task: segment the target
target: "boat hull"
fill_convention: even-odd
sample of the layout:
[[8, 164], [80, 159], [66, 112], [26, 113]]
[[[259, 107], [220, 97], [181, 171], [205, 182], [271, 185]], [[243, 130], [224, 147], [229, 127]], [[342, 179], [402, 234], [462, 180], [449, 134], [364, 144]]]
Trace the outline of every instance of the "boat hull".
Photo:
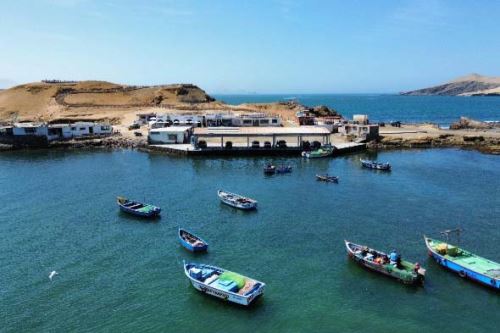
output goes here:
[[[233, 201], [229, 200], [222, 195], [222, 193], [224, 193], [228, 194], [230, 192], [223, 192], [219, 190], [218, 192], [218, 196], [222, 203], [232, 207], [235, 208], [242, 210], [253, 210], [257, 209], [257, 201], [253, 200], [250, 202], [244, 204], [242, 203], [237, 203]], [[235, 194], [230, 193], [234, 196]]]
[[465, 278], [485, 286], [498, 290], [500, 290], [500, 279], [493, 278], [472, 270], [457, 263], [452, 260], [448, 259], [444, 256], [435, 251], [429, 244], [427, 238], [425, 238], [426, 246], [427, 247], [429, 256], [435, 260], [439, 265], [459, 275], [460, 277]]
[[124, 206], [120, 204], [119, 205], [121, 211], [135, 216], [142, 217], [150, 218], [159, 216], [161, 211], [161, 209], [147, 213], [137, 211]]
[[409, 285], [422, 285], [424, 281], [424, 275], [418, 274], [410, 278], [403, 278], [399, 275], [394, 272], [394, 270], [389, 270], [391, 266], [389, 265], [383, 265], [370, 262], [355, 254], [349, 245], [353, 243], [345, 241], [348, 256], [361, 266], [372, 271], [379, 273], [386, 276], [394, 279], [404, 284]]
[[249, 296], [240, 295], [233, 293], [214, 288], [195, 279], [190, 276], [187, 270], [187, 265], [184, 266], [185, 274], [189, 279], [192, 286], [197, 290], [211, 296], [233, 303], [245, 306], [248, 306], [252, 303], [258, 298], [263, 295], [265, 287], [265, 283], [259, 282], [262, 285]]
[[379, 163], [371, 161], [361, 160], [362, 166], [365, 168], [374, 170], [387, 171], [391, 171], [391, 166], [387, 163]]
[[[189, 251], [194, 252], [206, 252], [208, 249], [208, 243], [203, 240], [200, 238], [190, 233], [183, 229], [179, 229], [178, 236], [179, 241], [182, 246]], [[181, 232], [186, 232], [203, 243], [203, 246], [194, 246], [188, 242], [181, 236]]]

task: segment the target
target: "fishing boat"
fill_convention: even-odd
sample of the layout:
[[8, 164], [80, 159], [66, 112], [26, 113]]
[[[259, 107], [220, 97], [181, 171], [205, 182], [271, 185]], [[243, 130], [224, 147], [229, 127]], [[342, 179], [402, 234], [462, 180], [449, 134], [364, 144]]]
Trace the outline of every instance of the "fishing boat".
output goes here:
[[123, 197], [117, 197], [117, 203], [122, 211], [130, 214], [142, 217], [154, 217], [159, 215], [161, 211], [161, 208], [153, 205], [127, 199]]
[[263, 172], [264, 170], [264, 174], [269, 174], [267, 175], [274, 174], [276, 172], [276, 168], [275, 166], [271, 164], [268, 164], [264, 167]]
[[390, 171], [391, 169], [391, 165], [388, 163], [381, 163], [376, 161], [360, 159], [361, 162], [363, 167], [371, 169], [387, 171]]
[[220, 199], [223, 203], [236, 208], [244, 210], [249, 210], [256, 209], [257, 207], [257, 201], [240, 195], [225, 191], [221, 190], [218, 190], [218, 195]]
[[[458, 274], [460, 277], [469, 279], [500, 291], [500, 264], [473, 254], [459, 247], [440, 240], [434, 239], [424, 236], [429, 255], [440, 265]], [[447, 236], [451, 232], [456, 232], [456, 230], [448, 230], [444, 232]]]
[[276, 170], [277, 173], [282, 174], [287, 173], [291, 173], [292, 171], [292, 166], [287, 166], [283, 165], [279, 167]]
[[421, 268], [418, 263], [413, 264], [409, 262], [399, 259], [395, 261], [390, 260], [388, 255], [382, 252], [360, 245], [347, 241], [345, 241], [346, 248], [349, 256], [362, 266], [385, 275], [393, 278], [405, 284], [422, 284], [425, 276], [425, 269]]
[[184, 262], [184, 268], [185, 274], [189, 279], [194, 288], [209, 295], [234, 303], [246, 306], [250, 305], [257, 298], [264, 293], [265, 283], [253, 279], [221, 268], [205, 264], [189, 263]]
[[319, 181], [327, 182], [338, 183], [339, 178], [335, 176], [329, 176], [328, 174], [324, 175], [318, 175], [317, 173], [316, 178]]
[[199, 237], [191, 233], [184, 229], [180, 228], [179, 227], [178, 233], [178, 237], [181, 244], [184, 247], [188, 250], [192, 252], [202, 252], [207, 251], [208, 247], [208, 243]]
[[321, 158], [330, 156], [333, 154], [334, 148], [331, 146], [325, 146], [316, 150], [310, 151], [304, 151], [301, 153], [302, 157], [310, 159], [315, 158]]

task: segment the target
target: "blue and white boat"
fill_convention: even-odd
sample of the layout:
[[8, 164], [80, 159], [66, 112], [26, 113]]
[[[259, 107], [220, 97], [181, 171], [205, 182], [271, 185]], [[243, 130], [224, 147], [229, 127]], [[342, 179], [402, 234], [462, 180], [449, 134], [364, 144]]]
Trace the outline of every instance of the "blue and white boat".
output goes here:
[[439, 240], [434, 239], [423, 236], [430, 256], [440, 265], [458, 274], [460, 277], [469, 279], [500, 291], [500, 264], [478, 256], [458, 247]]
[[391, 171], [391, 166], [388, 162], [384, 163], [379, 162], [375, 161], [369, 160], [360, 159], [361, 162], [363, 167], [370, 169], [380, 170], [385, 171]]
[[122, 197], [117, 197], [117, 203], [119, 206], [121, 211], [137, 216], [144, 217], [154, 217], [159, 215], [161, 211], [161, 208], [150, 204], [147, 204], [136, 201], [130, 200], [126, 198]]
[[208, 247], [208, 243], [199, 237], [193, 234], [182, 228], [179, 228], [178, 233], [178, 237], [180, 242], [183, 247], [192, 252], [203, 252], [207, 251]]
[[252, 210], [257, 208], [257, 201], [250, 198], [246, 197], [233, 193], [221, 190], [218, 190], [217, 194], [221, 201], [225, 204], [239, 209], [246, 210]]
[[288, 166], [283, 165], [278, 167], [277, 167], [276, 171], [278, 174], [291, 173], [292, 171], [292, 166], [288, 165]]
[[254, 302], [257, 298], [263, 294], [265, 286], [264, 283], [218, 267], [204, 264], [190, 263], [184, 262], [184, 268], [185, 274], [189, 279], [194, 288], [209, 295], [234, 303], [247, 306]]

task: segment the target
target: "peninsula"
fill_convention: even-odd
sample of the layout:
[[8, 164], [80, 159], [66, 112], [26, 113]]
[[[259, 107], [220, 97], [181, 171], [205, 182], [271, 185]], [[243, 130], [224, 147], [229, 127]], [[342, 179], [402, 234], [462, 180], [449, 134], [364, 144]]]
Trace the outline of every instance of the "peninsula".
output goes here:
[[412, 96], [432, 95], [449, 96], [500, 96], [500, 77], [488, 77], [473, 73], [469, 75], [457, 78], [446, 83], [431, 87], [410, 91], [400, 93], [401, 95]]

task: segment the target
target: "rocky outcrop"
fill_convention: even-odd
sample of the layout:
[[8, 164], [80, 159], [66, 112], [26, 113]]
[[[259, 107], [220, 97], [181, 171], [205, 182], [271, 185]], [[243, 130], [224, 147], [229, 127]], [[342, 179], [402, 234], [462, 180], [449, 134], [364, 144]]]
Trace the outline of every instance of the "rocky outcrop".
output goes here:
[[381, 136], [378, 140], [372, 141], [367, 144], [367, 147], [373, 149], [391, 149], [414, 148], [439, 148], [452, 147], [472, 149], [476, 149], [484, 153], [495, 154], [500, 154], [500, 137], [488, 137], [476, 134], [459, 135], [447, 134], [442, 134], [438, 136], [427, 136], [415, 138], [394, 137], [388, 136], [385, 137]]
[[491, 129], [496, 127], [500, 128], [500, 124], [498, 123], [488, 123], [471, 119], [466, 117], [461, 117], [459, 121], [455, 122], [450, 125], [450, 129], [454, 130], [467, 129], [473, 129], [484, 130]]
[[411, 96], [420, 95], [443, 95], [447, 96], [468, 95], [488, 95], [490, 90], [492, 94], [496, 93], [494, 89], [500, 87], [500, 77], [487, 77], [476, 74], [472, 74], [437, 86], [410, 91], [399, 93], [402, 95], [407, 95]]

